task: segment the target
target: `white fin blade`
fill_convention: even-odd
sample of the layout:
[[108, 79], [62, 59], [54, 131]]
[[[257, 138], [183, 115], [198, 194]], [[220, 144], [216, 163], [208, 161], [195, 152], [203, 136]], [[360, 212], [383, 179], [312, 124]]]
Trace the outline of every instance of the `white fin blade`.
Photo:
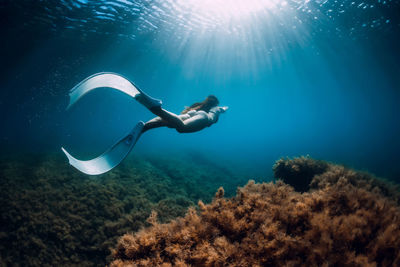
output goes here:
[[130, 133], [120, 140], [101, 155], [93, 159], [85, 161], [80, 160], [75, 158], [71, 155], [63, 148], [61, 148], [66, 155], [68, 159], [70, 164], [77, 169], [82, 172], [89, 175], [97, 175], [102, 174], [109, 171], [117, 166], [122, 162], [132, 149], [136, 143], [140, 136], [143, 128], [144, 124], [143, 122], [139, 122]]
[[129, 95], [134, 98], [141, 93], [135, 85], [125, 78], [117, 74], [111, 73], [97, 73], [87, 78], [81, 82], [71, 89], [70, 94], [70, 100], [69, 104], [67, 108], [68, 109], [78, 101], [83, 96], [96, 88], [107, 87], [118, 90], [124, 93]]

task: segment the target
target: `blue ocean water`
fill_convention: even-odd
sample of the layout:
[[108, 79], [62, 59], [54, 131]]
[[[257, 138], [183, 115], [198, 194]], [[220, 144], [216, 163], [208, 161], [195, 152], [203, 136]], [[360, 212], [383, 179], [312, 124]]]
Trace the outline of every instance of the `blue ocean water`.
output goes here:
[[74, 85], [93, 73], [108, 71], [119, 73], [130, 79], [151, 96], [162, 99], [164, 108], [177, 114], [186, 106], [203, 99], [210, 94], [216, 95], [222, 104], [230, 107], [227, 113], [222, 115], [217, 124], [200, 132], [189, 134], [180, 134], [166, 127], [150, 131], [141, 137], [132, 154], [149, 153], [172, 154], [178, 152], [190, 151], [204, 155], [212, 161], [256, 175], [270, 177], [272, 163], [281, 157], [307, 155], [315, 158], [337, 162], [393, 179], [400, 177], [399, 151], [400, 147], [400, 39], [399, 1], [364, 1], [296, 0], [242, 1], [236, 0], [194, 1], [174, 0], [138, 1], [119, 0], [109, 1], [80, 0], [48, 1], [6, 1], [0, 3], [2, 47], [0, 54], [1, 62], [2, 89], [0, 93], [1, 143], [3, 153], [44, 152], [61, 152], [60, 147], [64, 146], [75, 155], [89, 158], [100, 153], [133, 127], [137, 121], [151, 119], [153, 115], [129, 97], [108, 89], [101, 89], [87, 96], [69, 112], [65, 111], [68, 101], [68, 92]]

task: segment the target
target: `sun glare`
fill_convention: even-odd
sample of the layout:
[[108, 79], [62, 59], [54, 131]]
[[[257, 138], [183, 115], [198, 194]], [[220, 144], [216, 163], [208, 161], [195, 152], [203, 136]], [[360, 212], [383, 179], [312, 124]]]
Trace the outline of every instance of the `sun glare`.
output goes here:
[[180, 0], [179, 5], [184, 9], [188, 10], [201, 16], [216, 19], [221, 21], [242, 20], [261, 12], [271, 11], [275, 9], [280, 8], [286, 5], [286, 1], [282, 0]]

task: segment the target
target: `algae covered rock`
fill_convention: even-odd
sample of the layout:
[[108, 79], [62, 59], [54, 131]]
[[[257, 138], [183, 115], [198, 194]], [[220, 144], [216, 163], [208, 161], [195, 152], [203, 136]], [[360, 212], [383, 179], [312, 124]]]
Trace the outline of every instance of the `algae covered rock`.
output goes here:
[[[120, 238], [113, 254], [114, 258], [111, 266], [324, 266], [400, 266], [400, 227], [399, 223], [400, 211], [398, 200], [398, 189], [369, 175], [361, 173], [336, 165], [307, 158], [277, 161], [274, 169], [288, 181], [295, 181], [296, 186], [304, 181], [311, 190], [303, 193], [295, 191], [293, 187], [283, 182], [257, 184], [252, 181], [238, 191], [234, 198], [225, 198], [221, 187], [210, 204], [199, 203], [200, 212], [190, 208], [185, 217], [174, 220], [167, 224], [159, 224], [152, 215], [152, 226], [133, 234], [125, 234]], [[299, 187], [301, 191], [306, 187]]]
[[[151, 224], [146, 221], [152, 210], [156, 211], [160, 221], [165, 222], [185, 214], [187, 207], [195, 205], [199, 198], [211, 199], [214, 191], [222, 184], [233, 189], [230, 194], [234, 193], [235, 184], [244, 184], [238, 179], [232, 179], [232, 175], [202, 162], [197, 163], [189, 158], [182, 160], [176, 158], [172, 159], [153, 156], [137, 158], [128, 158], [121, 166], [104, 175], [92, 177], [80, 173], [70, 167], [61, 155], [47, 155], [43, 154], [1, 158], [0, 166], [0, 265], [41, 266], [47, 265], [56, 266], [84, 266], [105, 265], [118, 237], [128, 232], [135, 232]], [[221, 180], [214, 180], [217, 176]]]

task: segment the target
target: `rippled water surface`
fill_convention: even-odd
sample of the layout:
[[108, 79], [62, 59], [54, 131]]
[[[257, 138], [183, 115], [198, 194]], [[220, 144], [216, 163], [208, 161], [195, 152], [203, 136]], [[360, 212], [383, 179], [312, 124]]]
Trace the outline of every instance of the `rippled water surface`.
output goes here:
[[137, 1], [119, 0], [115, 1], [93, 0], [78, 0], [74, 1], [3, 1], [2, 5], [24, 17], [24, 26], [29, 25], [45, 24], [54, 30], [65, 28], [77, 29], [86, 32], [100, 32], [106, 34], [122, 35], [132, 38], [139, 34], [149, 32], [164, 32], [183, 39], [188, 32], [220, 31], [230, 34], [240, 34], [251, 26], [259, 28], [258, 23], [266, 27], [275, 27], [280, 30], [286, 30], [290, 29], [301, 33], [304, 28], [312, 27], [315, 34], [322, 31], [329, 34], [346, 35], [351, 35], [355, 38], [365, 37], [368, 32], [372, 30], [390, 31], [394, 27], [399, 27], [399, 2], [391, 0], [304, 0], [252, 0], [248, 1], [234, 0], [173, 0]]

